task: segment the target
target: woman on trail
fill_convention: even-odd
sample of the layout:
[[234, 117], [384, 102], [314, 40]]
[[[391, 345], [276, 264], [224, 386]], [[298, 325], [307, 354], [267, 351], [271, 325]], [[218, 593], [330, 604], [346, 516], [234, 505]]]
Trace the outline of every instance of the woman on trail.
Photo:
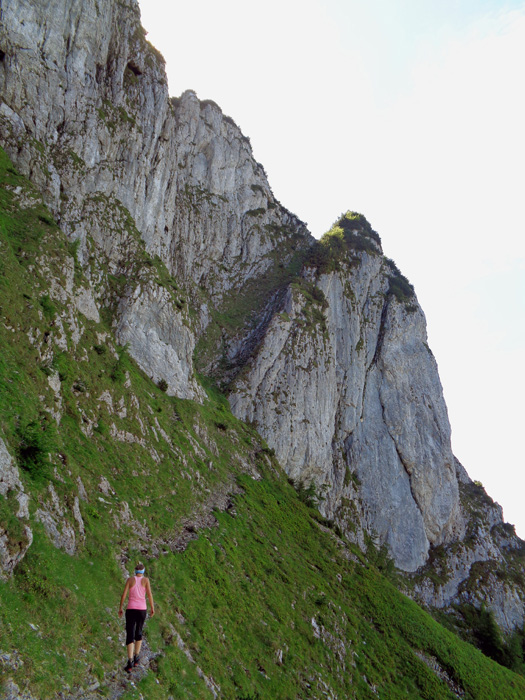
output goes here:
[[145, 567], [142, 562], [138, 562], [135, 568], [135, 576], [127, 579], [121, 599], [118, 615], [122, 618], [123, 612], [123, 604], [129, 591], [129, 598], [126, 613], [126, 640], [128, 661], [124, 669], [129, 673], [139, 662], [139, 655], [142, 642], [142, 631], [146, 616], [147, 609], [146, 600], [146, 594], [150, 604], [150, 617], [155, 614], [153, 599], [149, 579], [144, 577]]

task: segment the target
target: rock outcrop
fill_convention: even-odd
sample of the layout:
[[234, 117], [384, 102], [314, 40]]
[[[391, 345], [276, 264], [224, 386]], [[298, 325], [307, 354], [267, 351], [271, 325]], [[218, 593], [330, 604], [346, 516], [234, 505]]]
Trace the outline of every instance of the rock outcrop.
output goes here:
[[[3, 511], [0, 520], [0, 578], [4, 578], [10, 575], [18, 563], [22, 560], [33, 541], [33, 534], [28, 522], [29, 514], [28, 504], [29, 496], [25, 493], [18, 469], [3, 440], [0, 437], [0, 495], [6, 505], [7, 519]], [[18, 505], [5, 503], [10, 497], [16, 501]]]
[[481, 485], [472, 481], [460, 463], [455, 460], [459, 486], [461, 511], [465, 529], [463, 537], [432, 550], [430, 560], [412, 577], [413, 589], [411, 594], [425, 605], [446, 609], [455, 604], [468, 604], [480, 609], [484, 604], [492, 612], [500, 628], [508, 634], [523, 627], [524, 621], [525, 597], [522, 560], [525, 549], [524, 542], [517, 537], [513, 526], [505, 523], [501, 507], [488, 496]]
[[358, 512], [362, 527], [388, 545], [397, 566], [411, 572], [425, 563], [430, 545], [437, 545], [461, 537], [464, 527], [459, 508], [459, 494], [450, 442], [450, 428], [435, 361], [426, 342], [425, 318], [415, 298], [403, 302], [390, 292], [391, 273], [378, 247], [369, 251], [349, 251], [336, 270], [324, 273], [315, 267], [306, 267], [302, 285], [291, 286], [279, 314], [275, 315], [254, 359], [248, 364], [229, 398], [235, 414], [255, 423], [293, 480], [314, 480], [323, 497], [322, 510], [348, 531], [355, 518], [345, 516], [343, 504], [350, 501]]

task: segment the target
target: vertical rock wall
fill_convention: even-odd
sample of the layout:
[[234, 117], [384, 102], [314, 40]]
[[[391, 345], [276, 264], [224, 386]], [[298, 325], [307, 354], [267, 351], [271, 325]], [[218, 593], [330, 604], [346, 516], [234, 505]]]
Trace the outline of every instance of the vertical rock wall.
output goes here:
[[427, 346], [424, 316], [418, 305], [401, 303], [389, 293], [389, 279], [381, 254], [360, 253], [358, 264], [343, 264], [339, 271], [318, 276], [310, 269], [303, 288], [291, 286], [280, 314], [276, 315], [255, 359], [238, 379], [230, 399], [233, 411], [244, 419], [254, 421], [293, 479], [314, 480], [325, 497], [322, 508], [328, 516], [346, 520], [340, 505], [349, 499], [360, 512], [362, 527], [388, 546], [398, 566], [412, 572], [425, 562], [430, 544], [436, 545], [461, 535], [462, 521], [459, 510], [458, 486], [450, 443], [450, 428], [435, 361]]

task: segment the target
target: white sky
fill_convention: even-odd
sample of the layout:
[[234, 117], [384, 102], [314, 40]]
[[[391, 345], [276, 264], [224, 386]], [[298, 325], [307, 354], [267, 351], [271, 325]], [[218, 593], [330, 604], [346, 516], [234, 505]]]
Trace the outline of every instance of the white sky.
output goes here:
[[275, 194], [284, 205], [308, 223], [313, 234], [319, 237], [344, 210], [351, 209], [363, 213], [382, 237], [383, 247], [414, 285], [428, 322], [429, 341], [438, 362], [453, 431], [453, 450], [473, 479], [481, 480], [491, 496], [503, 506], [505, 517], [525, 539], [524, 470], [525, 396], [525, 0], [267, 0], [263, 3], [243, 0], [141, 0], [142, 18], [150, 39], [166, 58], [171, 95], [193, 88], [201, 99], [213, 99], [250, 137], [256, 158], [264, 165]]

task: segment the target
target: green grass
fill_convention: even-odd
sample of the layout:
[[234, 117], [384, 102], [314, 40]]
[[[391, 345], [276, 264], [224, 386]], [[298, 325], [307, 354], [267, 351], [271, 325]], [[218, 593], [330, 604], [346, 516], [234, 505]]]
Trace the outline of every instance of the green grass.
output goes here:
[[[217, 513], [218, 526], [205, 531], [182, 553], [172, 553], [147, 561], [158, 613], [147, 625], [147, 639], [153, 648], [162, 651], [156, 674], [152, 673], [125, 697], [167, 698], [211, 698], [203, 682], [176, 643], [173, 630], [177, 630], [198, 666], [221, 687], [222, 697], [298, 698], [319, 696], [318, 680], [322, 678], [338, 697], [453, 698], [452, 694], [414, 653], [420, 651], [435, 658], [465, 692], [467, 698], [498, 700], [524, 697], [525, 681], [487, 658], [434, 621], [413, 602], [403, 597], [375, 568], [362, 561], [347, 561], [341, 542], [320, 529], [310, 511], [283, 478], [267, 470], [261, 481], [242, 474], [237, 479], [244, 492], [235, 498], [235, 514]], [[123, 627], [116, 617], [116, 607], [123, 580], [115, 560], [115, 543], [105, 541], [92, 527], [81, 555], [72, 558], [51, 546], [42, 531], [37, 527], [34, 543], [10, 585], [0, 585], [1, 611], [12, 611], [1, 622], [10, 633], [9, 645], [23, 652], [24, 667], [19, 675], [48, 698], [55, 684], [83, 684], [87, 675], [102, 678], [124, 654], [117, 638]], [[316, 638], [312, 618], [323, 633]], [[282, 666], [277, 663], [277, 650], [282, 650]], [[52, 624], [59, 614], [61, 625]], [[96, 523], [107, 518], [102, 513]]]
[[[205, 533], [172, 563], [167, 557], [151, 564], [157, 588], [171, 591], [171, 605], [186, 618], [180, 631], [202, 668], [220, 685], [225, 697], [293, 698], [318, 697], [319, 689], [309, 694], [307, 684], [315, 686], [315, 678], [324, 678], [338, 697], [373, 697], [372, 685], [383, 698], [448, 698], [454, 696], [413, 652], [420, 651], [435, 657], [465, 691], [465, 698], [519, 698], [525, 690], [525, 681], [500, 667], [444, 629], [413, 602], [403, 597], [374, 567], [346, 560], [337, 540], [319, 529], [307, 508], [296, 497], [295, 492], [280, 479], [268, 477], [258, 482], [244, 476], [239, 479], [245, 494], [236, 499], [236, 515], [218, 514], [219, 528]], [[163, 698], [165, 669], [159, 668], [157, 695], [153, 686], [147, 686], [152, 698]], [[173, 697], [199, 698], [202, 691], [183, 687]], [[312, 619], [324, 630], [320, 638], [315, 637]], [[276, 664], [276, 652], [283, 649], [283, 665]]]

